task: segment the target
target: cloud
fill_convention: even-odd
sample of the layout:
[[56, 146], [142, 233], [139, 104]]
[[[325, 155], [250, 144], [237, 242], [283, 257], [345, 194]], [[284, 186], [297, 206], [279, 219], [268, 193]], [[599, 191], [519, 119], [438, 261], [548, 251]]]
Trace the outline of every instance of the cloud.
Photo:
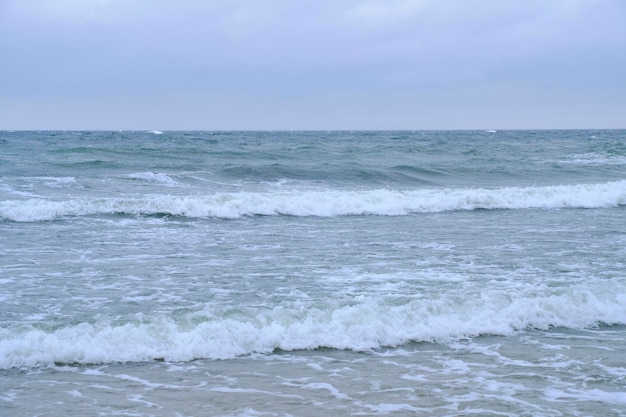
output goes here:
[[[488, 114], [498, 114], [501, 120], [514, 120], [520, 109], [570, 106], [580, 114], [584, 106], [589, 124], [625, 109], [626, 86], [622, 75], [626, 68], [626, 29], [622, 21], [626, 7], [622, 0], [487, 1], [437, 0], [256, 1], [248, 0], [183, 0], [175, 2], [163, 0], [4, 0], [0, 5], [0, 53], [4, 58], [0, 77], [13, 81], [0, 87], [3, 98], [0, 108], [0, 126], [32, 125], [38, 117], [22, 115], [29, 104], [38, 113], [54, 114], [60, 125], [99, 125], [144, 123], [152, 117], [178, 128], [216, 125], [217, 118], [230, 127], [302, 128], [429, 127], [429, 120], [443, 128], [451, 112], [458, 115], [450, 129], [477, 124], [494, 125]], [[538, 125], [542, 115], [531, 111], [533, 118], [524, 123]]]

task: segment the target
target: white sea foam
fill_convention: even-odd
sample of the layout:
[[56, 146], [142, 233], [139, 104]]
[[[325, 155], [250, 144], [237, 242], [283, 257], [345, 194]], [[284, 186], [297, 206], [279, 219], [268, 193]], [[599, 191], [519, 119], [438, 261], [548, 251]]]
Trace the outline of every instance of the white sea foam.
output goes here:
[[152, 131], [148, 131], [147, 133], [151, 133], [156, 135], [160, 135], [164, 133], [163, 132], [158, 130], [150, 130]]
[[45, 185], [54, 187], [55, 186], [59, 187], [61, 186], [65, 186], [69, 184], [76, 184], [76, 177], [51, 177], [47, 176], [45, 177], [33, 177], [25, 179], [30, 182], [35, 181], [42, 181]]
[[325, 347], [338, 349], [363, 350], [406, 343], [410, 341], [434, 341], [444, 343], [483, 334], [510, 335], [522, 329], [559, 327], [584, 328], [602, 323], [611, 324], [626, 324], [626, 301], [623, 287], [610, 290], [577, 287], [557, 295], [526, 294], [506, 301], [501, 291], [486, 291], [478, 298], [453, 295], [432, 299], [416, 299], [400, 305], [390, 305], [380, 298], [367, 298], [349, 305], [322, 305], [299, 303], [289, 303], [271, 308], [243, 307], [244, 315], [232, 316], [216, 307], [207, 307], [199, 317], [197, 312], [181, 321], [166, 315], [156, 315], [153, 319], [123, 323], [115, 323], [102, 319], [94, 323], [82, 323], [48, 331], [27, 326], [11, 329], [0, 329], [0, 368], [48, 366], [54, 363], [101, 363], [149, 361], [160, 358], [170, 361], [186, 361], [199, 358], [221, 359], [256, 353], [268, 353], [278, 348], [287, 351]]
[[163, 173], [153, 172], [140, 172], [126, 175], [125, 177], [130, 179], [139, 180], [156, 183], [167, 186], [172, 187], [179, 187], [183, 185], [172, 178], [168, 175]]
[[570, 159], [550, 160], [545, 162], [569, 165], [597, 166], [616, 165], [622, 165], [626, 164], [626, 156], [601, 153], [584, 153], [586, 154], [572, 155]]
[[554, 388], [547, 388], [544, 392], [546, 398], [551, 401], [561, 402], [580, 401], [592, 401], [619, 404], [626, 404], [626, 393], [622, 392], [608, 392], [597, 389], [593, 389], [585, 391], [579, 390], [571, 390], [565, 391]]
[[140, 198], [118, 198], [55, 200], [42, 199], [10, 200], [0, 202], [0, 219], [22, 222], [52, 220], [60, 217], [108, 214], [151, 215], [167, 215], [197, 218], [217, 218], [232, 219], [244, 216], [265, 215], [316, 216], [324, 217], [358, 215], [377, 215], [394, 216], [421, 213], [484, 209], [528, 209], [601, 208], [614, 207], [626, 204], [626, 180], [599, 184], [587, 184], [535, 187], [513, 187], [493, 189], [480, 188], [426, 189], [403, 191], [384, 189], [356, 191], [298, 191], [270, 193], [241, 192], [235, 193], [219, 193], [208, 196], [185, 196], [151, 195]]

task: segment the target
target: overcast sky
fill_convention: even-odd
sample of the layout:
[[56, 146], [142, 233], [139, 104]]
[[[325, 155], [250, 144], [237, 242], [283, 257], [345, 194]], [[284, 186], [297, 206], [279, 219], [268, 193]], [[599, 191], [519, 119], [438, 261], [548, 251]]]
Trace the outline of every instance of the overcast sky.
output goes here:
[[539, 128], [626, 128], [626, 0], [145, 0], [0, 0], [0, 129], [202, 129], [472, 129]]

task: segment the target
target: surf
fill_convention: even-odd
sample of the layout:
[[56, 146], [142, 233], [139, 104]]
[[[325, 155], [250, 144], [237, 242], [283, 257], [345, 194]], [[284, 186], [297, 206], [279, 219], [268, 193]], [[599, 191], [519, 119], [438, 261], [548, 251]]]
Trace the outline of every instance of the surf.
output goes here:
[[59, 363], [91, 364], [152, 361], [158, 359], [177, 362], [199, 359], [228, 359], [257, 353], [266, 354], [276, 350], [291, 351], [325, 348], [355, 351], [363, 351], [414, 342], [453, 343], [459, 340], [487, 335], [510, 336], [519, 332], [557, 327], [582, 329], [604, 325], [626, 325], [626, 308], [619, 294], [623, 294], [623, 285], [618, 285], [611, 291], [596, 283], [578, 285], [562, 290], [546, 291], [540, 288], [514, 296], [497, 289], [485, 289], [480, 297], [466, 297], [458, 293], [429, 298], [414, 296], [400, 302], [380, 297], [365, 297], [360, 300], [300, 301], [265, 307], [244, 306], [234, 310], [210, 303], [200, 310], [184, 314], [164, 313], [123, 317], [112, 320], [102, 315], [88, 322], [51, 327], [44, 324], [17, 326], [0, 330], [0, 369], [49, 366]]
[[596, 184], [584, 184], [532, 187], [474, 188], [452, 188], [405, 190], [382, 189], [360, 190], [297, 190], [270, 192], [253, 192], [215, 193], [208, 195], [189, 195], [177, 196], [157, 194], [152, 195], [104, 198], [78, 198], [63, 200], [35, 198], [19, 200], [7, 200], [0, 202], [0, 220], [22, 222], [47, 221], [79, 216], [108, 215], [150, 216], [157, 215], [196, 218], [236, 219], [241, 217], [262, 216], [327, 217], [350, 216], [399, 216], [423, 213], [482, 210], [565, 209], [596, 209], [622, 206], [626, 204], [626, 180]]

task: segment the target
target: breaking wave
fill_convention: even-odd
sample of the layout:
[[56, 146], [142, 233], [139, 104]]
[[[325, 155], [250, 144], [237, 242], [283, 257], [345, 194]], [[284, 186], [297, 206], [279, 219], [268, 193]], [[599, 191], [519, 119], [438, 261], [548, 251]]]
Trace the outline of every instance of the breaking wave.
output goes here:
[[278, 349], [285, 351], [324, 348], [360, 351], [415, 342], [449, 343], [464, 338], [487, 334], [507, 336], [524, 329], [548, 329], [552, 327], [584, 328], [601, 324], [626, 325], [626, 303], [623, 286], [609, 290], [583, 284], [560, 293], [546, 294], [527, 293], [514, 296], [501, 290], [486, 291], [479, 297], [443, 296], [439, 298], [409, 300], [402, 304], [388, 303], [381, 299], [364, 299], [359, 302], [311, 305], [304, 303], [292, 303], [271, 307], [241, 307], [236, 314], [214, 306], [176, 318], [162, 314], [125, 321], [100, 318], [90, 323], [81, 323], [53, 329], [37, 328], [27, 325], [11, 329], [0, 329], [0, 369], [47, 366], [54, 364], [136, 362], [157, 360], [186, 361], [197, 359], [227, 359], [255, 353], [270, 353]]
[[551, 209], [616, 207], [626, 204], [626, 180], [598, 184], [586, 184], [533, 187], [426, 189], [406, 191], [385, 189], [353, 191], [330, 190], [322, 191], [302, 191], [217, 193], [205, 196], [188, 196], [152, 195], [140, 197], [104, 198], [95, 199], [79, 198], [61, 201], [48, 199], [7, 200], [0, 203], [0, 219], [21, 222], [44, 221], [70, 216], [111, 215], [158, 215], [206, 218], [234, 219], [246, 216], [272, 216], [277, 215], [326, 217], [368, 215], [395, 216], [423, 213], [485, 209]]

